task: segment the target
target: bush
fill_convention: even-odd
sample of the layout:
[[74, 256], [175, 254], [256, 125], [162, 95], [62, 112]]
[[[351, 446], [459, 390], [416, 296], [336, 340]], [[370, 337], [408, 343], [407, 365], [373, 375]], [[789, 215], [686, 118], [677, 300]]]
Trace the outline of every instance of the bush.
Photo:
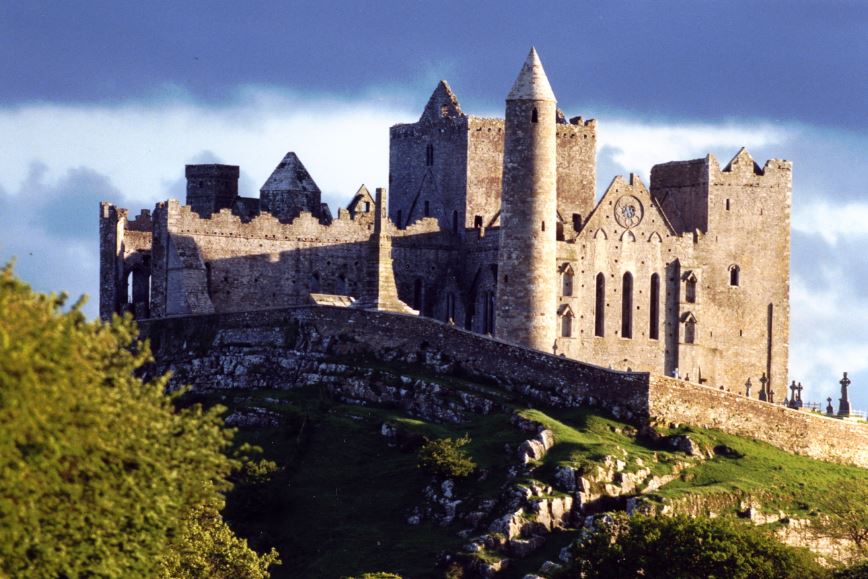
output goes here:
[[449, 437], [432, 440], [426, 438], [418, 453], [418, 467], [429, 472], [433, 475], [448, 478], [454, 477], [459, 478], [469, 476], [476, 468], [476, 464], [467, 452], [461, 448], [470, 443], [470, 437], [466, 435], [460, 438], [454, 439]]
[[133, 373], [152, 359], [147, 345], [138, 341], [136, 326], [130, 318], [116, 318], [110, 323], [88, 322], [80, 310], [81, 302], [64, 312], [65, 296], [39, 295], [14, 277], [10, 266], [0, 269], [0, 530], [0, 576], [77, 577], [266, 577], [277, 553], [260, 556], [230, 530], [220, 515], [229, 475], [239, 462], [226, 456], [234, 432], [223, 428], [219, 407], [207, 411], [197, 404], [180, 410], [165, 393], [166, 377], [143, 383]]
[[598, 530], [586, 536], [574, 545], [575, 569], [578, 575], [588, 578], [624, 578], [645, 577], [681, 579], [762, 579], [798, 577], [802, 578], [827, 577], [827, 573], [808, 551], [787, 546], [759, 528], [722, 518], [658, 517], [636, 516], [631, 519], [620, 513], [606, 523], [601, 521]]

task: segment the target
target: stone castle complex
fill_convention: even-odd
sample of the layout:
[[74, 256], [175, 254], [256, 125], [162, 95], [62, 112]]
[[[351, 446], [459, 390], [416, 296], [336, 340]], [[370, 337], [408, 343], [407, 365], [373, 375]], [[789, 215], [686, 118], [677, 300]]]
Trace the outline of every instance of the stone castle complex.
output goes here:
[[749, 379], [761, 395], [782, 400], [787, 393], [791, 163], [772, 159], [759, 167], [744, 148], [724, 167], [713, 157], [655, 165], [647, 187], [635, 176], [614, 179], [596, 203], [596, 122], [562, 113], [536, 52], [532, 50], [507, 98], [504, 120], [466, 115], [447, 83], [438, 84], [418, 122], [391, 127], [389, 188], [370, 193], [363, 185], [348, 204], [334, 215], [321, 201], [319, 188], [295, 153], [288, 153], [262, 187], [258, 199], [238, 195], [239, 167], [224, 165], [187, 165], [187, 204], [170, 199], [130, 220], [126, 210], [103, 202], [100, 217], [101, 317], [128, 310], [140, 319], [207, 314], [228, 314], [315, 304], [400, 312], [432, 318], [506, 342], [618, 370], [648, 371], [742, 394]]

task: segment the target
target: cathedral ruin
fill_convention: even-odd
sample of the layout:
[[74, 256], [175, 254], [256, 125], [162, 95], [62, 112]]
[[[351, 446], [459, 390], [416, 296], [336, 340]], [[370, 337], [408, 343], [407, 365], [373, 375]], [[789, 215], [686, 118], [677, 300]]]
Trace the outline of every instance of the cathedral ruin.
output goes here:
[[363, 186], [335, 216], [322, 201], [318, 186], [294, 152], [285, 156], [254, 198], [239, 195], [237, 165], [188, 165], [186, 204], [169, 199], [131, 219], [126, 210], [104, 202], [100, 208], [100, 315], [105, 319], [127, 310], [140, 319], [251, 311], [315, 304], [372, 309], [424, 316], [514, 344], [610, 368], [679, 376], [699, 384], [741, 392], [748, 380], [781, 401], [786, 394], [788, 353], [791, 162], [776, 159], [759, 166], [743, 148], [723, 167], [714, 156], [653, 166], [648, 187], [637, 176], [615, 177], [596, 202], [596, 121], [566, 116], [560, 109], [535, 49], [531, 51], [507, 97], [504, 120], [466, 115], [446, 81], [437, 85], [418, 122], [390, 128], [389, 187], [371, 192]]

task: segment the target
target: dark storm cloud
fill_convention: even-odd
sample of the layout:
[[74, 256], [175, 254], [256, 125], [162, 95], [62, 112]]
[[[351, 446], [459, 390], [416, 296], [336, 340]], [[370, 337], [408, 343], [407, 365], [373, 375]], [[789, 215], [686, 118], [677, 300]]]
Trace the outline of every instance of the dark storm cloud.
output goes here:
[[137, 98], [168, 85], [179, 87], [204, 100], [223, 100], [240, 84], [263, 84], [348, 95], [379, 86], [404, 86], [448, 75], [466, 101], [485, 103], [506, 92], [529, 45], [537, 44], [561, 102], [588, 103], [681, 118], [712, 119], [747, 116], [843, 127], [868, 128], [868, 3], [851, 1], [694, 2], [690, 1], [585, 3], [566, 1], [544, 3], [508, 2], [325, 2], [310, 3], [205, 1], [132, 3], [98, 0], [82, 3], [6, 0], [0, 12], [0, 100], [19, 103], [36, 100], [97, 101]]

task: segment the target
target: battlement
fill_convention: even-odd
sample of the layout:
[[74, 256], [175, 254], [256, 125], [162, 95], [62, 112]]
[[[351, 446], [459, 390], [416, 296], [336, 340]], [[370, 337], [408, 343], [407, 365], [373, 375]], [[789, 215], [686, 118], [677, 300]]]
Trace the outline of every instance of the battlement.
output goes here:
[[205, 217], [198, 214], [192, 206], [182, 205], [176, 200], [172, 199], [159, 205], [167, 210], [171, 232], [176, 234], [214, 236], [254, 239], [295, 240], [303, 239], [316, 240], [361, 241], [367, 239], [373, 228], [372, 222], [354, 218], [346, 211], [339, 212], [339, 218], [328, 224], [323, 223], [309, 212], [303, 212], [290, 222], [283, 222], [268, 212], [264, 212], [248, 220], [236, 215], [229, 209], [222, 209]]
[[139, 214], [134, 219], [126, 221], [125, 229], [129, 231], [145, 232], [150, 233], [152, 232], [153, 226], [151, 211], [147, 209], [142, 209]]

